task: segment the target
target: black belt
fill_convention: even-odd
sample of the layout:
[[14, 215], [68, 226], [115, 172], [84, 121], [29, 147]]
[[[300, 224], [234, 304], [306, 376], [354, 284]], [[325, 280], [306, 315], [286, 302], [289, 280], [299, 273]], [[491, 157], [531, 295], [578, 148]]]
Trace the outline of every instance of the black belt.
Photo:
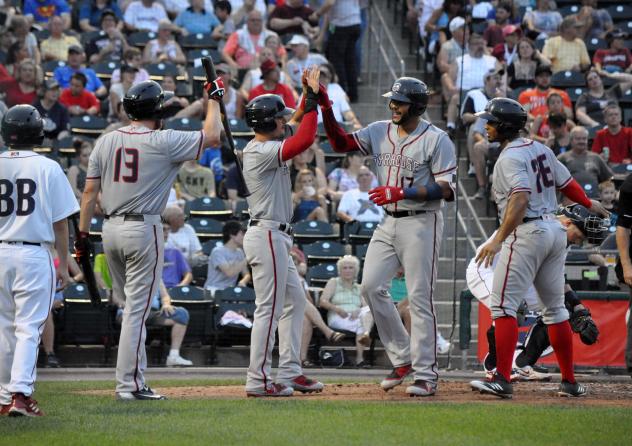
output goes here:
[[144, 215], [142, 214], [114, 214], [110, 215], [103, 215], [106, 220], [111, 218], [112, 217], [123, 217], [124, 221], [144, 221]]
[[412, 216], [420, 214], [428, 213], [430, 211], [424, 210], [419, 210], [399, 211], [393, 212], [386, 210], [385, 209], [386, 214], [392, 217], [397, 218]]
[[537, 217], [527, 217], [523, 218], [523, 223], [526, 223], [537, 220], [543, 220], [543, 217], [541, 216]]
[[[293, 234], [292, 226], [288, 223], [280, 223], [278, 227], [279, 230], [289, 235]], [[261, 225], [261, 221], [259, 220], [250, 220], [249, 225], [250, 226], [259, 226]]]
[[0, 241], [0, 244], [19, 245], [40, 246], [41, 246], [41, 243], [37, 242], [16, 241]]

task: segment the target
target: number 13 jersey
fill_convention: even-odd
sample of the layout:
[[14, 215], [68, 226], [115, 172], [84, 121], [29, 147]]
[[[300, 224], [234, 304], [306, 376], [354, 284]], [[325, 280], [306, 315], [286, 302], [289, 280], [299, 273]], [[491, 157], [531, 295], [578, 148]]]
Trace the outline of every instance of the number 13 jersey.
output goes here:
[[168, 200], [169, 193], [181, 164], [185, 161], [199, 158], [204, 138], [204, 131], [151, 130], [145, 127], [127, 126], [104, 135], [98, 139], [90, 158], [87, 179], [100, 179], [102, 192], [101, 207], [106, 215], [135, 213], [140, 214], [158, 215], [162, 213]]
[[502, 151], [494, 167], [492, 186], [495, 200], [498, 206], [501, 221], [503, 221], [507, 205], [511, 195], [517, 192], [526, 192], [530, 193], [528, 206], [525, 214], [525, 218], [533, 218], [556, 212], [558, 206], [556, 194], [556, 189], [565, 187], [573, 178], [566, 167], [558, 161], [553, 151], [543, 144], [524, 138], [517, 138], [509, 143]]

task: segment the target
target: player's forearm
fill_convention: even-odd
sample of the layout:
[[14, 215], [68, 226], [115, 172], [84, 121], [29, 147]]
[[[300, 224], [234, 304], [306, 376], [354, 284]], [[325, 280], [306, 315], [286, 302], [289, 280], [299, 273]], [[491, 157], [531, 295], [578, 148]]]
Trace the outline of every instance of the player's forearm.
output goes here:
[[448, 200], [453, 196], [453, 191], [449, 183], [440, 180], [439, 182], [424, 186], [403, 189], [404, 198], [422, 202], [427, 201], [433, 201], [443, 199]]
[[560, 189], [560, 192], [565, 196], [571, 200], [589, 209], [592, 207], [592, 202], [587, 196], [583, 189], [575, 179], [571, 179], [571, 180], [565, 187]]
[[87, 180], [81, 201], [80, 219], [79, 228], [80, 232], [89, 232], [91, 220], [93, 216], [98, 194], [100, 187], [100, 180]]
[[219, 103], [214, 100], [208, 100], [207, 112], [204, 124], [204, 138], [203, 145], [204, 147], [215, 146], [219, 146], [221, 143], [221, 136], [222, 124], [220, 118], [220, 112]]
[[193, 276], [191, 272], [187, 272], [178, 285], [179, 286], [184, 286], [188, 285], [192, 282], [193, 278]]
[[632, 268], [632, 261], [629, 254], [630, 240], [630, 229], [625, 228], [617, 225], [616, 232], [616, 243], [619, 254], [622, 267], [627, 268]]
[[344, 153], [359, 150], [360, 147], [354, 137], [346, 133], [336, 120], [332, 108], [324, 109], [322, 106], [321, 109], [325, 131], [332, 147], [334, 151]]
[[59, 269], [67, 271], [68, 269], [68, 246], [69, 240], [68, 223], [66, 218], [61, 220], [53, 223], [53, 229], [55, 237], [55, 249], [56, 249], [59, 261]]
[[510, 197], [502, 224], [496, 233], [495, 239], [501, 243], [522, 223], [528, 206], [529, 198], [529, 192], [516, 192]]
[[305, 114], [298, 128], [297, 133], [289, 138], [283, 143], [281, 156], [284, 162], [303, 152], [311, 146], [315, 140], [317, 127], [317, 114], [315, 109]]

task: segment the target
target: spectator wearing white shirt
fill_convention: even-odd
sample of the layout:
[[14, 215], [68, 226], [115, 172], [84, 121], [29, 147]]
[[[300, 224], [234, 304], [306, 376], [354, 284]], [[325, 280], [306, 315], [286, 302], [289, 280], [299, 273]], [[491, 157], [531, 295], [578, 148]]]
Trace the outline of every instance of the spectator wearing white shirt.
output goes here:
[[328, 62], [326, 58], [321, 54], [317, 53], [310, 53], [309, 48], [309, 40], [304, 36], [296, 33], [287, 44], [292, 50], [293, 56], [288, 62], [287, 69], [292, 82], [292, 86], [296, 89], [302, 89], [302, 84], [301, 77], [305, 69], [312, 65], [321, 65]]
[[[208, 261], [208, 273], [204, 288], [210, 290], [213, 294], [218, 290], [222, 290], [229, 287], [237, 286], [246, 286], [250, 281], [250, 275], [243, 246], [244, 229], [238, 221], [229, 221], [224, 225], [222, 236], [223, 245], [215, 247], [210, 254]], [[242, 275], [242, 279], [238, 283], [237, 281], [240, 274]]]
[[207, 257], [203, 254], [201, 244], [192, 226], [185, 223], [185, 213], [180, 207], [172, 206], [166, 208], [162, 215], [163, 219], [169, 224], [171, 229], [165, 247], [178, 249], [184, 255], [191, 266], [197, 266], [207, 261]]
[[373, 222], [377, 223], [381, 222], [384, 216], [384, 212], [381, 206], [378, 206], [370, 200], [368, 192], [371, 188], [373, 177], [373, 173], [365, 166], [361, 166], [357, 176], [358, 188], [349, 190], [343, 193], [337, 212], [338, 219], [346, 223], [350, 223], [354, 221], [363, 222]]
[[141, 0], [130, 3], [125, 11], [124, 16], [125, 27], [131, 32], [140, 31], [148, 31], [157, 32], [160, 20], [168, 20], [167, 14], [163, 5], [152, 0]]

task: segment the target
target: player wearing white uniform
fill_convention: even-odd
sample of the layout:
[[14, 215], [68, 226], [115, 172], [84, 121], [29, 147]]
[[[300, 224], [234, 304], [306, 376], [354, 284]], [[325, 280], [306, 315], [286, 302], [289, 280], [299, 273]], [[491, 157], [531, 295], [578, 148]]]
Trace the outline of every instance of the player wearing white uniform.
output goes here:
[[162, 273], [163, 261], [163, 241], [160, 214], [164, 211], [172, 184], [183, 161], [199, 158], [202, 148], [219, 143], [221, 127], [218, 103], [225, 90], [220, 79], [204, 86], [213, 100], [208, 101], [207, 112], [203, 130], [199, 132], [160, 130], [163, 105], [174, 93], [164, 91], [155, 81], [144, 81], [130, 88], [123, 100], [123, 105], [132, 122], [127, 126], [102, 136], [97, 141], [90, 158], [85, 188], [81, 204], [80, 237], [76, 244], [76, 250], [89, 251], [88, 233], [98, 193], [102, 192], [100, 203], [105, 215], [102, 239], [115, 294], [125, 297], [125, 302], [118, 353], [116, 375], [117, 383], [116, 390], [117, 398], [123, 400], [152, 400], [165, 398], [156, 394], [146, 385], [143, 373], [146, 366], [145, 339], [146, 335], [145, 322], [149, 314], [152, 297], [156, 294]]
[[[68, 245], [68, 216], [77, 212], [79, 207], [70, 185], [59, 164], [32, 151], [33, 147], [43, 142], [43, 121], [38, 111], [30, 105], [15, 105], [2, 118], [1, 135], [10, 150], [0, 154], [0, 272], [0, 415], [19, 416], [43, 416], [42, 412], [32, 397], [36, 375], [36, 365], [41, 335], [52, 305], [57, 283], [63, 289], [69, 282], [67, 259]], [[56, 275], [51, 252], [53, 244], [58, 254], [59, 264]]]
[[549, 148], [537, 142], [517, 137], [527, 120], [527, 114], [520, 104], [510, 99], [494, 98], [478, 116], [487, 120], [486, 130], [490, 142], [499, 142], [502, 150], [494, 169], [493, 180], [493, 191], [499, 211], [501, 224], [494, 238], [483, 246], [476, 258], [477, 263], [489, 266], [496, 254], [500, 253], [493, 280], [491, 300], [491, 310], [496, 329], [497, 372], [491, 381], [471, 381], [472, 389], [504, 398], [512, 398], [513, 392], [510, 377], [514, 349], [518, 338], [517, 310], [530, 286], [535, 286], [550, 340], [557, 357], [563, 380], [557, 394], [565, 396], [584, 396], [588, 390], [575, 381], [573, 369], [572, 333], [568, 321], [569, 315], [564, 305], [564, 265], [566, 257], [566, 237], [564, 228], [553, 214], [557, 209], [556, 187], [569, 198], [604, 215], [608, 214], [598, 202], [591, 202], [579, 186]]
[[[443, 200], [453, 200], [456, 163], [454, 146], [446, 133], [421, 118], [427, 106], [428, 92], [426, 85], [417, 79], [405, 77], [397, 80], [385, 97], [389, 98], [392, 121], [378, 121], [350, 135], [346, 134], [335, 121], [331, 109], [321, 103], [326, 132], [335, 151], [343, 152], [357, 150], [373, 156], [381, 186], [370, 191], [369, 196], [376, 204], [384, 206], [387, 216], [382, 224], [378, 226], [370, 242], [363, 271], [362, 292], [369, 304], [382, 341], [394, 367], [393, 372], [380, 383], [385, 391], [402, 383], [406, 376], [413, 373], [414, 383], [405, 390], [412, 396], [430, 396], [436, 392], [438, 373], [436, 350], [436, 319], [433, 302], [439, 252], [443, 228]], [[389, 294], [390, 282], [402, 265], [406, 273], [406, 284], [410, 302], [411, 332], [409, 336]]]
[[[304, 73], [308, 86], [304, 88], [304, 102], [297, 113], [304, 115], [295, 135], [284, 139], [285, 123], [284, 116], [291, 114], [280, 96], [270, 94], [260, 96], [250, 101], [246, 108], [246, 121], [255, 132], [255, 136], [243, 150], [243, 172], [246, 185], [251, 194], [247, 199], [251, 219], [243, 243], [248, 263], [251, 267], [256, 299], [256, 305], [251, 336], [250, 363], [247, 374], [246, 391], [248, 397], [280, 397], [291, 396], [294, 390], [304, 392], [321, 392], [324, 385], [303, 375], [300, 358], [300, 347], [306, 299], [296, 267], [290, 255], [290, 250], [293, 244], [290, 222], [293, 214], [292, 189], [287, 161], [309, 148], [314, 141], [317, 127], [316, 107], [319, 88], [318, 80], [320, 73], [316, 67]], [[277, 326], [279, 334], [279, 362], [276, 383], [271, 377], [271, 364]]]

